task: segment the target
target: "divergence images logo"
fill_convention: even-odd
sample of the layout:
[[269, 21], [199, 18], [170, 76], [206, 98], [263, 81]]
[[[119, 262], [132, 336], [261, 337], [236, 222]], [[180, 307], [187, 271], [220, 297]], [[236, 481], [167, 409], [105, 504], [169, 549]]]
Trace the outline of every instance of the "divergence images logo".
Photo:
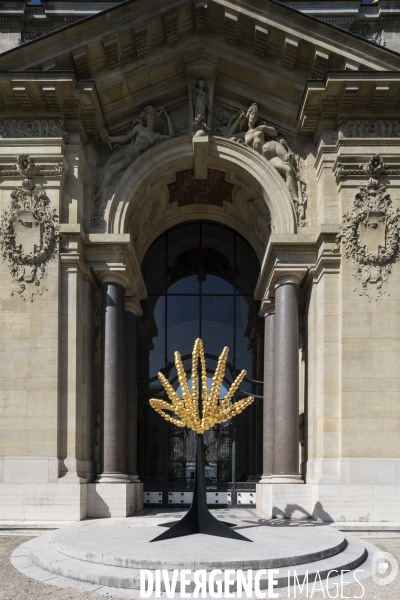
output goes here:
[[[375, 584], [379, 586], [386, 586], [393, 582], [396, 578], [398, 574], [398, 564], [395, 558], [391, 554], [386, 552], [374, 554], [373, 559], [373, 574], [372, 578]], [[385, 561], [376, 572], [378, 562], [382, 562], [382, 554], [385, 559]]]

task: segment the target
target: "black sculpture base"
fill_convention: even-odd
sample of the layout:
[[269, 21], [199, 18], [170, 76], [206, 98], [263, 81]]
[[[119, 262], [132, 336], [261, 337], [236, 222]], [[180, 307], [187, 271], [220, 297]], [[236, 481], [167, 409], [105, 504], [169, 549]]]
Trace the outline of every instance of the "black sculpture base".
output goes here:
[[196, 442], [196, 466], [193, 499], [191, 507], [186, 515], [179, 521], [171, 526], [164, 532], [152, 540], [152, 542], [170, 539], [198, 533], [244, 541], [252, 541], [233, 530], [213, 516], [207, 508], [204, 445], [203, 435], [198, 434]]

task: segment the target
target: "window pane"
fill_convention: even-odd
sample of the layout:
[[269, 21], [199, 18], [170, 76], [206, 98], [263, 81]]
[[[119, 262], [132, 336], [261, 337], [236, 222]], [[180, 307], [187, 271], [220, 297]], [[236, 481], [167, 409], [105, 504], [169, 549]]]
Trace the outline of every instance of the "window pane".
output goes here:
[[202, 282], [202, 294], [213, 294], [217, 295], [224, 294], [234, 294], [234, 289], [233, 285], [225, 280], [218, 276], [207, 274]]
[[[242, 370], [247, 370], [247, 377], [252, 378], [252, 354], [250, 350], [251, 322], [249, 312], [254, 302], [251, 297], [236, 296], [236, 368]], [[241, 389], [252, 392], [252, 390], [249, 383], [243, 381], [241, 385]]]
[[[184, 293], [199, 293], [199, 274], [200, 252], [200, 224], [196, 223], [190, 223], [183, 226], [177, 227], [168, 231], [168, 265], [167, 269], [168, 285], [169, 289], [174, 284], [181, 281], [179, 290], [184, 286]], [[183, 278], [186, 278], [183, 283]]]
[[168, 305], [168, 312], [167, 323], [168, 327], [167, 338], [168, 360], [174, 362], [174, 352], [179, 351], [181, 355], [191, 354], [195, 341], [199, 336], [199, 296], [172, 296], [167, 299]]
[[[202, 244], [201, 263], [202, 293], [215, 293], [215, 278], [217, 277], [227, 282], [230, 287], [234, 283], [235, 278], [234, 265], [234, 232], [231, 230], [216, 224], [207, 223], [203, 223], [202, 228]], [[229, 292], [219, 292], [222, 293], [231, 293]]]
[[[183, 362], [190, 381], [191, 355], [195, 339], [202, 336], [206, 353], [215, 357], [206, 359], [209, 378], [214, 373], [219, 355], [225, 345], [229, 347], [229, 362], [238, 369], [246, 369], [248, 379], [262, 379], [261, 371], [262, 364], [259, 307], [253, 296], [260, 268], [257, 256], [245, 240], [231, 230], [218, 224], [197, 222], [175, 227], [159, 238], [148, 251], [142, 265], [142, 269], [148, 292], [148, 299], [142, 303], [144, 313], [139, 322], [138, 355], [138, 397], [139, 474], [145, 482], [159, 483], [170, 482], [170, 489], [192, 490], [195, 461], [195, 434], [165, 422], [149, 405], [149, 398], [157, 396], [167, 399], [158, 381], [149, 382], [168, 361], [174, 362], [174, 350], [189, 357]], [[232, 430], [234, 421], [236, 429], [236, 481], [244, 481], [259, 474], [259, 443], [262, 438], [262, 412], [253, 405], [232, 421], [216, 426], [205, 434], [207, 490], [223, 489], [232, 479]], [[243, 381], [235, 399], [260, 392], [259, 386]], [[175, 389], [180, 388], [173, 368], [168, 377]], [[225, 387], [229, 387], [234, 375], [227, 368]], [[235, 283], [237, 296], [233, 295]]]
[[218, 356], [221, 354], [224, 346], [228, 346], [230, 350], [228, 360], [232, 360], [234, 351], [234, 297], [204, 296], [202, 299], [202, 332], [201, 336], [203, 341], [206, 353], [212, 354]]
[[190, 293], [199, 294], [199, 282], [198, 275], [190, 275], [192, 276], [187, 276], [171, 284], [168, 288], [167, 293], [170, 294], [186, 294]]

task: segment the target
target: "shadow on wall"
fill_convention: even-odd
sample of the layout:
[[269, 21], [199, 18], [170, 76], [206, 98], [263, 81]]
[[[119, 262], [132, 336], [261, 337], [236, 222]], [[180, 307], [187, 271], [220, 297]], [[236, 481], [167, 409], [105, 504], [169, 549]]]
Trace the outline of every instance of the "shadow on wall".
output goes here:
[[107, 518], [111, 517], [111, 513], [109, 507], [107, 503], [99, 494], [96, 490], [96, 486], [89, 486], [89, 490], [88, 501], [88, 518]]
[[299, 505], [297, 504], [288, 504], [284, 510], [275, 506], [272, 508], [272, 519], [307, 519], [325, 523], [328, 522], [332, 523], [334, 520], [330, 514], [324, 510], [322, 503], [318, 501], [315, 505], [312, 514]]

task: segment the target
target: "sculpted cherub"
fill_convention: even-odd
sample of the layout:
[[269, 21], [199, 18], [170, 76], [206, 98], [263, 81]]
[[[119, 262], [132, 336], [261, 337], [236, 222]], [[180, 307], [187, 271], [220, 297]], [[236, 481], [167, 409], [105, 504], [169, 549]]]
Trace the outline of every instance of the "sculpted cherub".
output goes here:
[[[123, 171], [140, 155], [159, 142], [174, 137], [174, 132], [170, 119], [166, 111], [162, 108], [158, 113], [152, 106], [148, 106], [142, 112], [139, 119], [134, 121], [132, 130], [128, 134], [112, 137], [107, 135], [104, 140], [111, 145], [114, 144], [112, 154], [104, 168], [104, 178], [101, 186], [98, 192], [94, 197], [95, 201], [99, 200], [104, 191], [111, 183], [115, 175]], [[159, 132], [166, 120], [168, 127], [168, 134], [164, 134]]]
[[285, 179], [290, 192], [294, 200], [298, 202], [297, 178], [293, 167], [291, 163], [294, 156], [288, 147], [284, 145], [283, 140], [276, 140], [278, 133], [275, 128], [264, 124], [257, 126], [259, 118], [258, 106], [254, 102], [247, 112], [241, 111], [234, 117], [229, 122], [226, 136], [237, 141], [244, 143], [265, 157]]

